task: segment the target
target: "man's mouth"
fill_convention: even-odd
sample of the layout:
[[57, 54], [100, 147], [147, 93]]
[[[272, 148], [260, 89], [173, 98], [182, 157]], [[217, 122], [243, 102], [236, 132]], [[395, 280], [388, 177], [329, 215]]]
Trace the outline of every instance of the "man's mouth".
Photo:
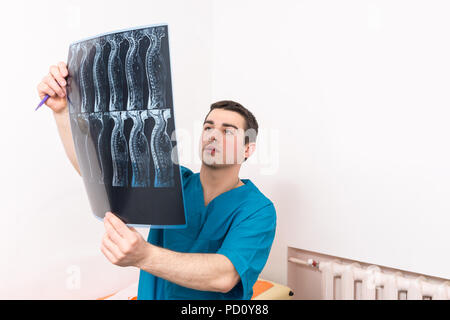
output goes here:
[[216, 154], [217, 149], [215, 147], [211, 146], [207, 146], [205, 149], [207, 152], [214, 156], [215, 152]]

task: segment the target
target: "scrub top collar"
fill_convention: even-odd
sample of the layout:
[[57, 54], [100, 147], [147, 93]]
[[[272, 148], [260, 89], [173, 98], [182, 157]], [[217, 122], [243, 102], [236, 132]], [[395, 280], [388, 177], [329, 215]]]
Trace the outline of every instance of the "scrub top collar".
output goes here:
[[203, 209], [207, 209], [212, 203], [217, 201], [217, 199], [224, 198], [222, 197], [228, 196], [234, 193], [239, 193], [237, 192], [245, 191], [250, 187], [251, 183], [252, 182], [248, 179], [240, 179], [244, 184], [238, 187], [236, 187], [227, 191], [222, 193], [214, 198], [205, 206], [204, 192], [203, 187], [200, 180], [200, 175], [198, 172], [196, 178], [197, 182], [197, 186], [201, 194], [200, 198], [201, 200], [201, 204]]

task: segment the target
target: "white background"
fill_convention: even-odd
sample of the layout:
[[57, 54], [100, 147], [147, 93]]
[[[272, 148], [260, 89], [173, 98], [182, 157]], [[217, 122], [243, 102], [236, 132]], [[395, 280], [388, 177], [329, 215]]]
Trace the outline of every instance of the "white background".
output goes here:
[[[449, 146], [450, 90], [450, 4], [444, 1], [218, 1], [213, 4], [213, 100], [229, 97], [234, 98], [255, 111], [255, 115], [265, 129], [279, 132], [279, 145], [271, 154], [280, 153], [277, 173], [264, 175], [262, 169], [268, 166], [249, 167], [244, 169], [274, 202], [277, 208], [279, 227], [274, 249], [265, 272], [268, 278], [284, 281], [286, 272], [286, 246], [290, 246], [374, 264], [450, 279], [450, 150]], [[269, 140], [259, 140], [265, 146], [274, 146]]]
[[0, 90], [3, 101], [2, 123], [0, 127], [1, 167], [0, 298], [95, 298], [123, 288], [137, 279], [137, 270], [112, 266], [99, 250], [104, 225], [92, 216], [82, 181], [65, 156], [51, 111], [46, 107], [34, 112], [38, 99], [35, 86], [47, 72], [50, 65], [66, 59], [70, 42], [108, 31], [156, 23], [169, 23], [169, 30], [174, 100], [182, 164], [198, 172], [200, 165], [196, 152], [201, 124], [211, 102], [221, 99], [235, 99], [253, 111], [260, 125], [257, 152], [242, 168], [241, 178], [249, 178], [276, 204], [278, 219], [277, 233], [270, 257], [262, 276], [286, 284], [286, 253], [288, 245], [318, 252], [450, 279], [449, 235], [450, 183], [449, 119], [450, 55], [450, 5], [443, 1], [173, 1], [150, 1], [52, 1], [15, 1], [0, 13], [2, 38]]

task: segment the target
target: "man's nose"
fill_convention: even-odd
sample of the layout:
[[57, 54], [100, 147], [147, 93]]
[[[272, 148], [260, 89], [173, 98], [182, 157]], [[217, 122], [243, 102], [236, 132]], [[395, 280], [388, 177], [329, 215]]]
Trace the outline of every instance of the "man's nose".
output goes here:
[[210, 130], [213, 131], [209, 133], [208, 138], [207, 137], [208, 142], [217, 141], [218, 139], [218, 135], [220, 134], [219, 131], [214, 129], [215, 130]]
[[217, 140], [214, 134], [211, 134], [209, 137], [208, 142], [211, 142]]

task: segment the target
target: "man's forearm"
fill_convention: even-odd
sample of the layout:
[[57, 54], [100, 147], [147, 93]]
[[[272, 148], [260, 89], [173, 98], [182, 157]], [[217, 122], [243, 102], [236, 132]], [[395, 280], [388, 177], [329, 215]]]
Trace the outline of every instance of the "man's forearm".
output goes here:
[[66, 109], [58, 113], [53, 112], [55, 120], [57, 125], [58, 131], [66, 153], [71, 163], [77, 172], [81, 175], [76, 155], [72, 135], [70, 124], [70, 121], [68, 109], [67, 107]]
[[143, 270], [156, 276], [185, 287], [204, 291], [227, 292], [232, 289], [239, 279], [239, 276], [230, 260], [223, 255], [212, 253], [187, 253], [177, 252], [160, 247], [152, 245], [149, 248], [148, 259], [144, 259], [138, 267]]

